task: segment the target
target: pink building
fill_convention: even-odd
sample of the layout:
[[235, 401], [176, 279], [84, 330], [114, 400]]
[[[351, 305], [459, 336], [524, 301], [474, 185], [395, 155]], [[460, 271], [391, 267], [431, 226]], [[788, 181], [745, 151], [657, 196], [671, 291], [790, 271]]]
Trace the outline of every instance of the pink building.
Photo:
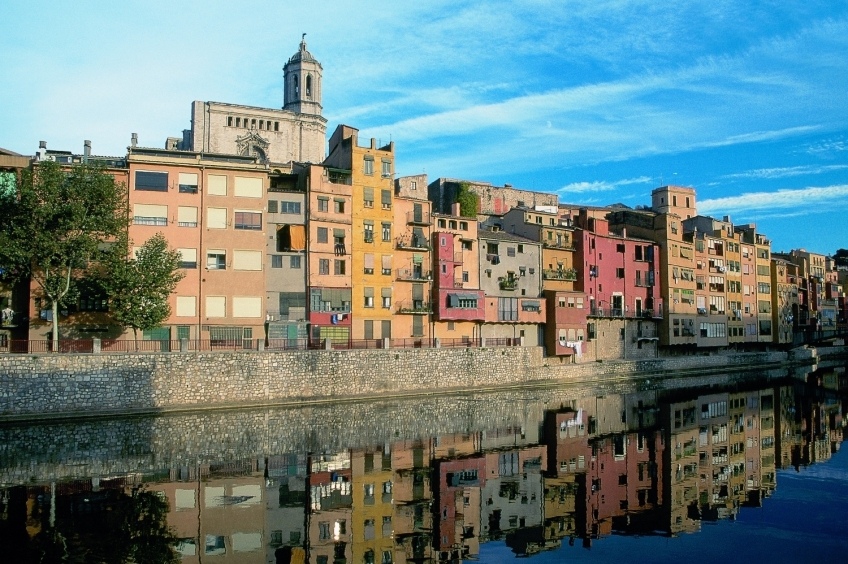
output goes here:
[[611, 233], [607, 219], [589, 217], [588, 212], [582, 211], [577, 219], [579, 229], [575, 238], [578, 275], [575, 289], [587, 297], [590, 318], [587, 329], [587, 340], [592, 340], [591, 353], [596, 359], [611, 358], [640, 358], [657, 356], [658, 326], [662, 316], [658, 245], [652, 241], [627, 237], [625, 230], [620, 234]]

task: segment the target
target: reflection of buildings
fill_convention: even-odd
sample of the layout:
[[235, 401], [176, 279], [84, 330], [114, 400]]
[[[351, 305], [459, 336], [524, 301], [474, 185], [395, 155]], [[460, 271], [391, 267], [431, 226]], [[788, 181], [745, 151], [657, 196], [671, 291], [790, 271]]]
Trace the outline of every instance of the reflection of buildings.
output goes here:
[[352, 523], [352, 492], [350, 458], [346, 452], [335, 455], [322, 455], [314, 456], [308, 461], [309, 471], [307, 482], [309, 495], [308, 518], [308, 540], [307, 555], [310, 562], [323, 563], [333, 562], [338, 563], [351, 561]]
[[[147, 475], [147, 488], [167, 500], [167, 524], [179, 540], [178, 549], [182, 562], [203, 562], [416, 563], [458, 562], [481, 557], [481, 544], [500, 540], [517, 556], [528, 556], [569, 543], [587, 546], [605, 535], [672, 535], [699, 530], [701, 521], [734, 518], [743, 507], [760, 506], [776, 487], [776, 470], [827, 460], [841, 445], [844, 422], [843, 403], [838, 393], [845, 389], [845, 372], [831, 369], [814, 373], [807, 382], [776, 383], [758, 390], [744, 384], [728, 389], [645, 391], [568, 400], [545, 412], [540, 426], [532, 414], [522, 413], [514, 423], [484, 424], [485, 429], [410, 440], [400, 439], [322, 454], [262, 455], [229, 463], [180, 467]], [[141, 474], [58, 483], [54, 486], [39, 484], [0, 489], [0, 543], [41, 543], [53, 527], [64, 533], [78, 526], [80, 544], [98, 542], [88, 538], [118, 501], [136, 493]], [[488, 421], [484, 408], [474, 416]]]

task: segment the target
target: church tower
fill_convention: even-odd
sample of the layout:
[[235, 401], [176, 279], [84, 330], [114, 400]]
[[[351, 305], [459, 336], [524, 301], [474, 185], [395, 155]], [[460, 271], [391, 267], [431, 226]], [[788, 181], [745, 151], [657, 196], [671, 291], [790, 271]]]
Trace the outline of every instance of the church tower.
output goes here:
[[320, 116], [322, 112], [321, 95], [322, 66], [306, 48], [305, 34], [304, 32], [298, 52], [293, 55], [284, 66], [284, 102], [283, 109], [296, 113]]

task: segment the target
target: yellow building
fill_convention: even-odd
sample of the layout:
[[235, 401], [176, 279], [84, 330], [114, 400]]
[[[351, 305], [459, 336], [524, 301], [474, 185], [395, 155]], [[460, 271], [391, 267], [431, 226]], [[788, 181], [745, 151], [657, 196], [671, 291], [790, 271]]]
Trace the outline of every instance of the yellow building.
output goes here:
[[355, 449], [351, 451], [351, 485], [352, 497], [351, 550], [353, 562], [394, 562], [393, 513], [393, 478], [391, 453], [379, 449]]
[[358, 129], [340, 124], [331, 137], [329, 144], [329, 154], [324, 165], [351, 171], [351, 184], [353, 196], [351, 209], [352, 239], [350, 246], [351, 261], [352, 298], [351, 309], [352, 319], [351, 336], [353, 340], [392, 338], [393, 296], [393, 255], [396, 244], [402, 243], [397, 239], [393, 223], [395, 218], [393, 210], [394, 196], [393, 176], [394, 172], [394, 143], [378, 148], [376, 140], [372, 138], [369, 147], [358, 146]]
[[397, 339], [429, 340], [432, 316], [431, 291], [432, 282], [431, 235], [432, 226], [431, 205], [426, 194], [427, 178], [425, 174], [397, 179], [395, 183], [394, 222], [397, 244], [393, 257], [394, 283], [393, 298], [395, 315], [392, 324], [393, 336]]

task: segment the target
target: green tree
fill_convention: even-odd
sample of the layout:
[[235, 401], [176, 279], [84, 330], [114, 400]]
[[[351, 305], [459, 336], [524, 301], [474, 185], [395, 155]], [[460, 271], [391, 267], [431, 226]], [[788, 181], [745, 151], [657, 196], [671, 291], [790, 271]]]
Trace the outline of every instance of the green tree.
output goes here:
[[0, 268], [7, 272], [13, 272], [18, 279], [30, 279], [36, 283], [35, 296], [46, 301], [52, 313], [52, 331], [53, 351], [58, 350], [59, 306], [72, 297], [75, 281], [84, 275], [93, 261], [97, 260], [104, 245], [124, 233], [127, 225], [127, 200], [126, 187], [119, 183], [98, 164], [81, 164], [65, 169], [53, 162], [44, 161], [23, 172], [15, 195], [5, 195], [3, 199], [0, 226]]
[[106, 265], [104, 282], [109, 298], [109, 308], [111, 317], [124, 328], [132, 328], [135, 340], [138, 340], [137, 330], [148, 330], [157, 327], [170, 316], [171, 310], [168, 301], [177, 284], [185, 275], [179, 270], [181, 257], [179, 252], [170, 248], [166, 239], [162, 233], [157, 233], [145, 242], [137, 251], [134, 257], [129, 257], [129, 242], [124, 238], [114, 246]]
[[456, 200], [460, 205], [460, 215], [463, 217], [476, 218], [479, 208], [479, 200], [477, 195], [470, 190], [470, 183], [466, 182], [460, 182], [456, 195]]
[[835, 253], [833, 256], [836, 266], [844, 266], [848, 267], [848, 249], [840, 248]]

